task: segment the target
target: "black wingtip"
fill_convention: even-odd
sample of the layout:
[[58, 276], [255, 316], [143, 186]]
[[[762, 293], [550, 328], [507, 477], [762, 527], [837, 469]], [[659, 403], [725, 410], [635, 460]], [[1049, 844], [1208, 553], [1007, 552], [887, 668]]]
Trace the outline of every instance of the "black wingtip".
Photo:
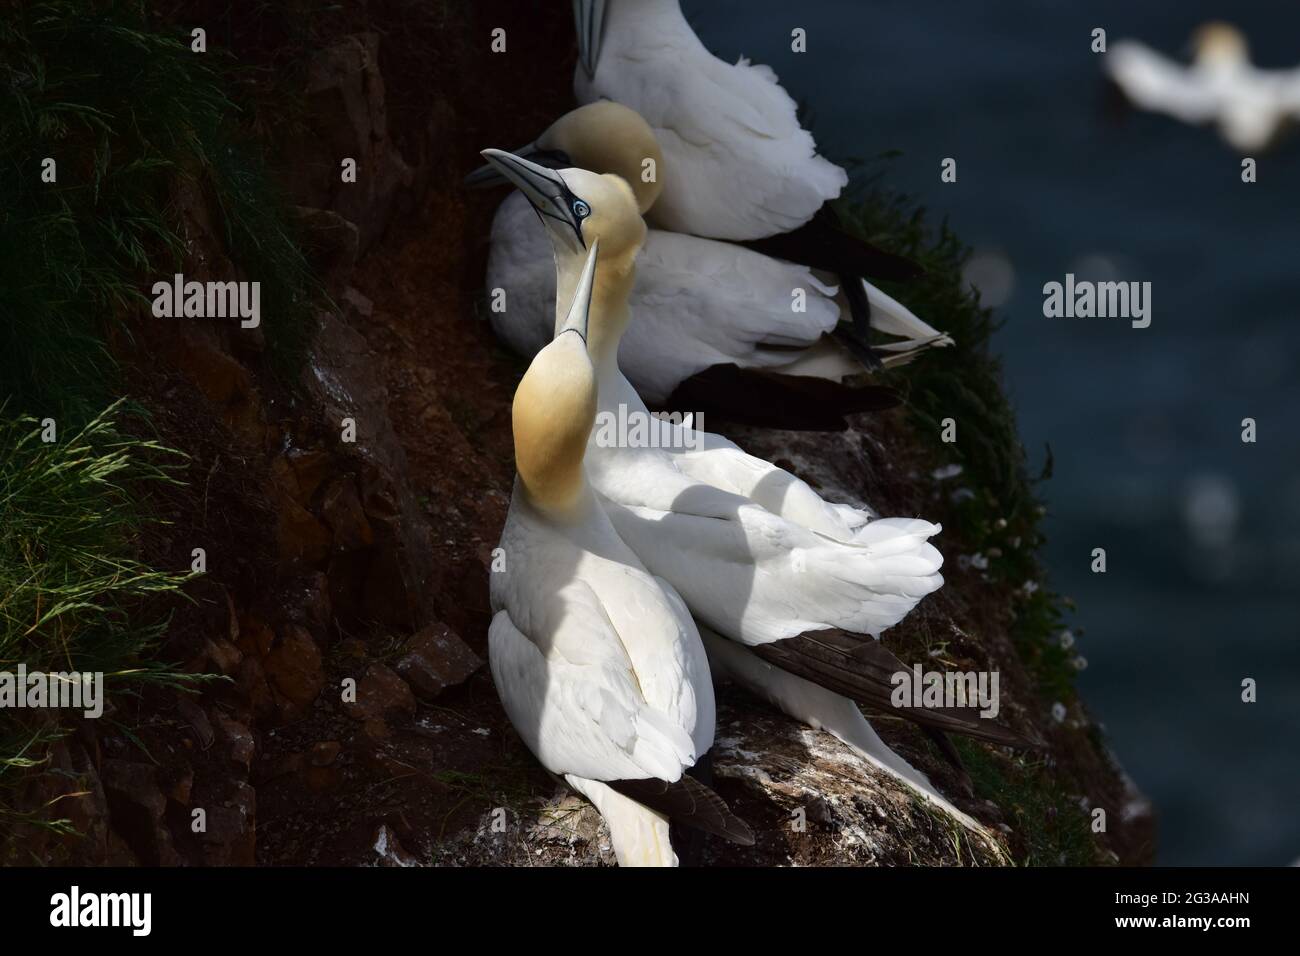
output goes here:
[[908, 281], [920, 278], [927, 274], [923, 266], [907, 257], [887, 252], [845, 230], [831, 206], [823, 206], [807, 224], [792, 231], [740, 244], [767, 255], [845, 276], [864, 277], [896, 281]]
[[897, 716], [921, 726], [1022, 750], [1043, 750], [1047, 745], [1036, 735], [1026, 736], [962, 708], [926, 707], [895, 707], [891, 699], [894, 691], [893, 674], [910, 669], [878, 641], [868, 636], [836, 629], [824, 629], [754, 647], [759, 657], [787, 671], [849, 698], [868, 709]]
[[684, 775], [673, 783], [654, 778], [631, 780], [605, 781], [606, 785], [621, 794], [667, 816], [671, 821], [718, 836], [738, 845], [751, 847], [756, 841], [750, 827], [732, 812], [729, 806], [715, 791], [688, 774]]
[[895, 389], [878, 385], [854, 386], [810, 376], [789, 375], [758, 369], [743, 369], [733, 364], [712, 366], [682, 382], [664, 405], [670, 409], [686, 409], [702, 414], [706, 420], [715, 419], [731, 423], [803, 431], [843, 431], [848, 425], [846, 415], [879, 411], [899, 406], [903, 398]]

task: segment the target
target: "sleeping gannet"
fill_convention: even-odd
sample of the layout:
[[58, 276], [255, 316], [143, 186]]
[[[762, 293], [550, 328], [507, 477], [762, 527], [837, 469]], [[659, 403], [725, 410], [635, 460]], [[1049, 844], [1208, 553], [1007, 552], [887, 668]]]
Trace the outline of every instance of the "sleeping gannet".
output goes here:
[[[926, 778], [885, 746], [852, 701], [888, 705], [890, 674], [905, 668], [873, 638], [903, 618], [921, 598], [942, 586], [941, 555], [927, 540], [941, 528], [923, 520], [872, 517], [847, 506], [826, 503], [795, 476], [745, 453], [722, 437], [705, 435], [704, 448], [676, 454], [668, 448], [627, 441], [603, 442], [594, 431], [587, 447], [587, 472], [617, 531], [651, 572], [671, 584], [701, 625], [729, 639], [720, 663], [733, 678], [774, 701], [791, 715], [838, 735], [874, 764], [933, 800], [942, 800]], [[577, 169], [552, 170], [496, 149], [482, 154], [522, 191], [536, 210], [550, 235], [561, 302], [578, 285], [587, 243], [600, 241], [603, 265], [592, 295], [592, 316], [586, 344], [597, 374], [598, 415], [651, 416], [618, 367], [619, 340], [629, 319], [628, 298], [635, 281], [635, 258], [646, 233], [631, 187], [620, 177]], [[927, 726], [1005, 743], [1020, 743], [1012, 732], [962, 713], [912, 708], [899, 714]], [[691, 448], [681, 427], [662, 424], [677, 431], [677, 448]]]
[[1163, 112], [1189, 124], [1215, 123], [1228, 143], [1241, 152], [1252, 152], [1268, 146], [1287, 123], [1300, 119], [1300, 70], [1260, 70], [1250, 62], [1247, 41], [1240, 31], [1231, 25], [1216, 22], [1203, 25], [1193, 36], [1194, 60], [1188, 68], [1135, 41], [1120, 41], [1105, 56], [1104, 64], [1108, 73], [1129, 100], [1146, 110]]
[[[668, 406], [683, 383], [712, 369], [729, 366], [838, 382], [863, 370], [863, 364], [830, 338], [840, 324], [842, 292], [806, 266], [785, 261], [736, 244], [650, 228], [639, 258], [630, 307], [636, 317], [620, 345], [619, 364], [640, 395], [653, 406]], [[651, 127], [633, 109], [603, 100], [579, 108], [560, 118], [532, 143], [514, 153], [550, 168], [574, 167], [619, 175], [632, 186], [640, 213], [647, 214], [661, 199], [665, 181], [653, 173], [665, 163]], [[547, 236], [523, 194], [511, 193], [494, 217], [487, 277], [487, 288], [505, 290], [504, 309], [490, 311], [494, 330], [513, 350], [530, 357], [552, 338], [554, 324], [555, 278]], [[869, 306], [871, 327], [902, 340], [870, 347], [870, 365], [900, 366], [927, 348], [952, 342], [871, 283], [857, 277]], [[880, 407], [878, 393], [855, 388], [819, 397], [830, 414]], [[466, 179], [477, 186], [505, 180], [490, 163]], [[684, 387], [678, 398], [698, 408], [701, 388]], [[744, 390], [752, 407], [763, 407], [762, 396], [738, 383], [731, 390]], [[711, 394], [728, 389], [720, 383]]]
[[691, 616], [671, 588], [648, 573], [613, 528], [585, 477], [583, 460], [596, 409], [597, 382], [585, 343], [598, 244], [594, 240], [573, 286], [572, 303], [551, 344], [540, 350], [517, 388], [512, 413], [518, 476], [500, 543], [506, 568], [491, 575], [490, 668], [504, 709], [526, 745], [547, 769], [563, 778], [596, 806], [606, 820], [620, 865], [674, 865], [678, 862], [669, 841], [669, 818], [744, 843], [753, 843], [752, 833], [709, 788], [685, 774], [712, 746], [715, 722], [714, 698], [706, 656]]

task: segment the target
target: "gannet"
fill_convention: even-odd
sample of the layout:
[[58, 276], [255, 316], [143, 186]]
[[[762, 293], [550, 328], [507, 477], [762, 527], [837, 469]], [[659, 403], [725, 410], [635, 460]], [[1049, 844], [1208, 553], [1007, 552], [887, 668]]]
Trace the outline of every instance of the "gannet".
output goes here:
[[1243, 152], [1259, 151], [1271, 143], [1285, 124], [1300, 118], [1300, 70], [1260, 70], [1250, 62], [1247, 40], [1238, 29], [1225, 23], [1215, 22], [1203, 25], [1193, 36], [1194, 57], [1191, 66], [1184, 66], [1133, 40], [1117, 41], [1105, 56], [1104, 68], [1129, 100], [1146, 110], [1163, 112], [1189, 124], [1215, 123], [1228, 144]]
[[606, 819], [619, 865], [677, 865], [669, 839], [669, 818], [744, 843], [753, 843], [752, 833], [709, 788], [684, 774], [711, 748], [715, 723], [714, 698], [706, 656], [689, 612], [669, 586], [649, 574], [614, 529], [585, 478], [583, 460], [596, 409], [597, 381], [584, 343], [599, 243], [593, 241], [554, 341], [539, 352], [518, 386], [512, 409], [517, 478], [501, 542], [506, 568], [491, 575], [490, 668], [504, 709], [526, 745], [546, 768], [586, 796]]
[[849, 180], [845, 171], [817, 154], [813, 137], [799, 125], [796, 106], [771, 69], [742, 59], [732, 66], [708, 52], [686, 21], [677, 0], [573, 0], [580, 53], [573, 86], [580, 104], [606, 99], [635, 108], [652, 127], [665, 155], [665, 196], [648, 214], [652, 226], [712, 238], [747, 241], [758, 251], [839, 275], [856, 329], [864, 342], [870, 307], [856, 279], [869, 275], [887, 279], [908, 279], [923, 272], [915, 263], [886, 253], [844, 231], [828, 200], [837, 198]]
[[[728, 382], [705, 376], [699, 388], [682, 384], [709, 371], [731, 366], [836, 382], [863, 371], [863, 363], [830, 338], [840, 324], [844, 296], [835, 283], [807, 266], [778, 259], [736, 244], [651, 227], [639, 258], [630, 307], [636, 317], [620, 345], [620, 366], [644, 400], [657, 407], [683, 402], [726, 390]], [[619, 175], [632, 186], [640, 213], [646, 214], [662, 199], [664, 180], [646, 172], [664, 167], [664, 157], [649, 125], [632, 108], [603, 100], [566, 113], [532, 143], [513, 153], [551, 168], [573, 167]], [[490, 311], [494, 331], [514, 350], [529, 357], [551, 339], [554, 323], [555, 282], [546, 234], [523, 195], [512, 192], [493, 218], [487, 288], [504, 290], [504, 309]], [[951, 344], [952, 340], [914, 315], [900, 303], [866, 280], [856, 278], [869, 305], [869, 325], [902, 341], [871, 346], [866, 365], [902, 365], [927, 348]], [[808, 401], [824, 403], [827, 412], [812, 419], [824, 427], [828, 415], [880, 407], [884, 397], [871, 390], [808, 394]], [[504, 180], [489, 163], [466, 180], [480, 186]], [[752, 379], [735, 383], [754, 408], [765, 404]], [[735, 421], [735, 410], [723, 409]]]
[[770, 68], [743, 59], [732, 66], [715, 57], [704, 46], [684, 18], [677, 0], [574, 0], [579, 52], [573, 87], [580, 104], [606, 98], [633, 107], [649, 122], [665, 153], [665, 196], [652, 213], [652, 224], [674, 231], [732, 240], [757, 239], [794, 230], [808, 223], [827, 200], [837, 198], [849, 181], [844, 170], [818, 155], [812, 135], [799, 125], [796, 105]]
[[[941, 528], [920, 519], [880, 518], [825, 502], [794, 476], [745, 453], [721, 436], [706, 436], [704, 449], [680, 455], [661, 447], [599, 442], [593, 432], [586, 455], [588, 475], [618, 533], [653, 574], [666, 580], [680, 595], [698, 622], [728, 640], [720, 663], [733, 678], [772, 700], [793, 716], [837, 734], [873, 764], [954, 812], [924, 776], [884, 745], [849, 697], [874, 705], [889, 697], [888, 674], [904, 667], [873, 639], [903, 618], [921, 598], [942, 586], [941, 555], [928, 541]], [[631, 187], [620, 177], [577, 169], [551, 170], [501, 150], [485, 150], [482, 154], [522, 191], [536, 210], [550, 236], [561, 301], [578, 285], [587, 243], [600, 241], [603, 267], [594, 288], [587, 346], [596, 370], [599, 414], [612, 414], [620, 407], [649, 419], [647, 408], [618, 368], [619, 340], [630, 315], [626, 304], [634, 282], [636, 255], [646, 233]], [[1003, 743], [1019, 743], [1014, 734], [973, 717], [935, 710], [908, 710], [901, 716], [941, 730], [954, 730]]]

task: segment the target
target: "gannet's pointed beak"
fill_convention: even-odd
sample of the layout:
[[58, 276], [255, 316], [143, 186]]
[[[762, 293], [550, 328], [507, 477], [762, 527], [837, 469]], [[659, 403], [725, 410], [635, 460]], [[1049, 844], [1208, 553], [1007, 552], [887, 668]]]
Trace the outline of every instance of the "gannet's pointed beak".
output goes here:
[[[512, 155], [529, 160], [547, 168], [560, 169], [572, 167], [574, 164], [567, 154], [559, 150], [550, 150], [541, 148], [535, 142], [512, 151]], [[489, 163], [476, 169], [465, 178], [464, 185], [471, 188], [480, 188], [510, 183], [497, 167]]]
[[502, 150], [486, 149], [480, 153], [501, 175], [521, 191], [541, 217], [553, 238], [558, 237], [574, 252], [586, 248], [586, 243], [582, 235], [581, 220], [590, 214], [590, 206], [571, 192], [558, 172]]
[[599, 239], [595, 239], [591, 246], [565, 321], [558, 331], [556, 336], [574, 330], [586, 343], [591, 300], [598, 255]]
[[574, 0], [573, 5], [579, 52], [579, 60], [589, 79], [594, 79], [599, 58], [605, 14], [606, 0]]

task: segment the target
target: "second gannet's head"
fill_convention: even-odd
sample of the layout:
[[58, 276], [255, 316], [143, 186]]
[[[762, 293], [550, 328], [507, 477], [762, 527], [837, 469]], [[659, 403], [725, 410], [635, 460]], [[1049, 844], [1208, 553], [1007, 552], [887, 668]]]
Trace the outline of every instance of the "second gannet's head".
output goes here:
[[[575, 109], [558, 119], [531, 144], [514, 151], [514, 155], [552, 169], [575, 167], [620, 176], [632, 187], [640, 214], [645, 214], [656, 202], [662, 190], [663, 155], [651, 126], [635, 110], [613, 101], [601, 100]], [[490, 164], [471, 174], [465, 182], [474, 185], [487, 185], [503, 181], [503, 177], [497, 168]]]
[[599, 240], [593, 241], [566, 318], [553, 341], [537, 353], [518, 386], [512, 406], [512, 422], [517, 470], [525, 493], [532, 504], [545, 511], [561, 513], [571, 510], [579, 499], [584, 486], [583, 465], [585, 450], [595, 419], [597, 395], [596, 377], [586, 344], [590, 305], [599, 245]]
[[1192, 45], [1195, 63], [1212, 66], [1225, 65], [1237, 65], [1248, 61], [1249, 51], [1247, 40], [1240, 30], [1228, 23], [1215, 21], [1201, 25], [1192, 36]]

